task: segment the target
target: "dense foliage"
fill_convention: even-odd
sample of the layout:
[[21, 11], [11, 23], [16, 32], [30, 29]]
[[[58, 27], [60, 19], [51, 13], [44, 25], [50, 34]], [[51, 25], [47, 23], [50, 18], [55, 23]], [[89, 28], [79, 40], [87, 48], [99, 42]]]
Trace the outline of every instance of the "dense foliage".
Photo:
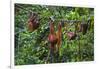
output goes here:
[[[74, 31], [75, 29], [75, 24], [77, 23], [67, 23], [66, 21], [66, 27], [62, 27], [62, 44], [60, 48], [59, 57], [54, 57], [54, 61], [53, 63], [71, 62], [88, 61], [93, 61], [94, 59], [94, 9], [92, 8], [69, 7], [61, 6], [53, 6], [39, 5], [35, 5], [19, 4], [15, 4], [15, 38], [15, 65], [22, 65], [35, 64], [39, 64], [50, 63], [50, 52], [49, 47], [50, 43], [48, 41], [49, 29], [49, 25], [50, 17], [53, 17], [54, 21], [55, 32], [56, 31], [58, 30], [57, 26], [60, 20], [79, 20], [83, 22], [87, 23], [88, 19], [90, 19], [89, 26], [87, 33], [84, 35], [80, 32], [76, 33], [79, 35], [73, 40], [68, 40], [68, 38], [66, 34], [67, 31]], [[39, 23], [40, 22], [39, 28], [38, 28], [34, 31], [33, 32], [29, 32], [27, 26], [28, 19], [30, 15], [29, 12], [32, 11], [38, 13], [40, 19]]]

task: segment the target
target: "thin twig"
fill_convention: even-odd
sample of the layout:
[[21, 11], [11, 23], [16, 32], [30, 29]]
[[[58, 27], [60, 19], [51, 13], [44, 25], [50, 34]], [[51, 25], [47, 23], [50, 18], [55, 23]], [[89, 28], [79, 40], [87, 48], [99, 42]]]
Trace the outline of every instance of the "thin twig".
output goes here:
[[49, 58], [50, 54], [50, 50], [49, 50], [47, 58], [45, 62], [47, 62]]

